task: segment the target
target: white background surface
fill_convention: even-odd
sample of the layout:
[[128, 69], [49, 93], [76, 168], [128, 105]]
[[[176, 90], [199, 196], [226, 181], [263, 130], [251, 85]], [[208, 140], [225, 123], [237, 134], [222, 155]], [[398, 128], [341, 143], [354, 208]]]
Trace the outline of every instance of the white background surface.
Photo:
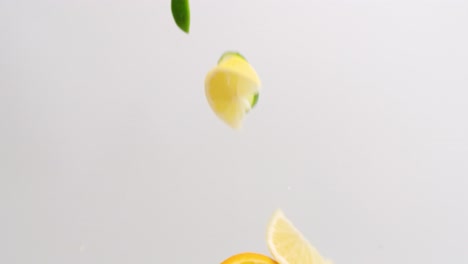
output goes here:
[[[415, 0], [379, 1], [191, 1], [192, 22], [190, 35], [183, 34], [175, 25], [170, 14], [170, 1], [24, 1], [2, 0], [0, 7], [0, 263], [178, 263], [219, 263], [234, 253], [254, 251], [266, 254], [265, 229], [272, 212], [279, 207], [323, 254], [338, 264], [443, 263], [468, 263], [468, 193], [468, 126], [467, 122], [468, 54], [468, 2], [460, 0], [419, 1]], [[240, 51], [256, 69], [263, 83], [259, 103], [247, 117], [243, 132], [235, 132], [218, 120], [209, 107], [204, 96], [204, 78], [223, 52], [232, 49]]]

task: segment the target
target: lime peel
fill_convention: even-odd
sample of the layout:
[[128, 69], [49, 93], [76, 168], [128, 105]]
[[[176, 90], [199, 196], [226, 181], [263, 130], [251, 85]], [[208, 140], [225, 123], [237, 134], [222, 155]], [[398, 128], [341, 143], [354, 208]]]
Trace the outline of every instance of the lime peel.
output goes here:
[[171, 9], [174, 20], [177, 26], [183, 31], [188, 34], [190, 29], [190, 11], [189, 0], [171, 0]]
[[254, 107], [257, 103], [259, 98], [259, 94], [258, 93], [254, 95], [252, 99], [251, 106], [251, 108], [255, 108]]

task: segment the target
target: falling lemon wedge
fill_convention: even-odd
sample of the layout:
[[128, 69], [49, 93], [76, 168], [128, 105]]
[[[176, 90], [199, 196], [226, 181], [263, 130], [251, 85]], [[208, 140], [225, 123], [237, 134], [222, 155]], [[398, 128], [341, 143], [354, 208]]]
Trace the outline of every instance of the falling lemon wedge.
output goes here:
[[205, 92], [209, 105], [216, 115], [228, 125], [234, 129], [239, 130], [242, 126], [242, 122], [246, 114], [256, 105], [261, 84], [256, 72], [243, 56], [239, 53], [230, 51], [223, 54], [219, 60], [217, 65], [207, 74], [205, 81]]
[[303, 235], [284, 214], [279, 208], [273, 215], [267, 229], [267, 244], [270, 251], [276, 261], [281, 264], [331, 264], [332, 262], [322, 257], [316, 248], [311, 245]]

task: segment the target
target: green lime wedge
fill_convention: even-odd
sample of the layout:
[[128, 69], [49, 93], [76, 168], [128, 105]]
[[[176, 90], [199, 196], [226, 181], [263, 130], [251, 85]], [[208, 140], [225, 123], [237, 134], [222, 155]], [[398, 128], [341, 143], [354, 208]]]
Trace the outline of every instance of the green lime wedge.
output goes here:
[[189, 0], [171, 0], [171, 8], [173, 17], [175, 22], [179, 28], [183, 31], [188, 34], [189, 33], [190, 23], [190, 13]]

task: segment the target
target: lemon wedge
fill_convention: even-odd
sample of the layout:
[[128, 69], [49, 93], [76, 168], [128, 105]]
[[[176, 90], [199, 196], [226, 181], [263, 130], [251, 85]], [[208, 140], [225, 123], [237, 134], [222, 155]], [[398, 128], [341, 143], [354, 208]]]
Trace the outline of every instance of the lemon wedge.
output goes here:
[[276, 261], [267, 256], [261, 254], [248, 252], [244, 252], [246, 253], [240, 253], [232, 256], [223, 261], [221, 264], [278, 264]]
[[282, 264], [333, 264], [330, 260], [325, 259], [319, 254], [318, 250], [311, 245], [301, 233], [284, 214], [279, 208], [273, 215], [267, 229], [267, 242], [268, 248], [276, 261]]
[[223, 121], [232, 128], [237, 130], [242, 127], [242, 122], [246, 114], [254, 107], [258, 100], [258, 96], [261, 84], [256, 72], [243, 56], [236, 52], [226, 52], [220, 58], [217, 65], [206, 75], [205, 82], [205, 94], [209, 104], [214, 113]]

